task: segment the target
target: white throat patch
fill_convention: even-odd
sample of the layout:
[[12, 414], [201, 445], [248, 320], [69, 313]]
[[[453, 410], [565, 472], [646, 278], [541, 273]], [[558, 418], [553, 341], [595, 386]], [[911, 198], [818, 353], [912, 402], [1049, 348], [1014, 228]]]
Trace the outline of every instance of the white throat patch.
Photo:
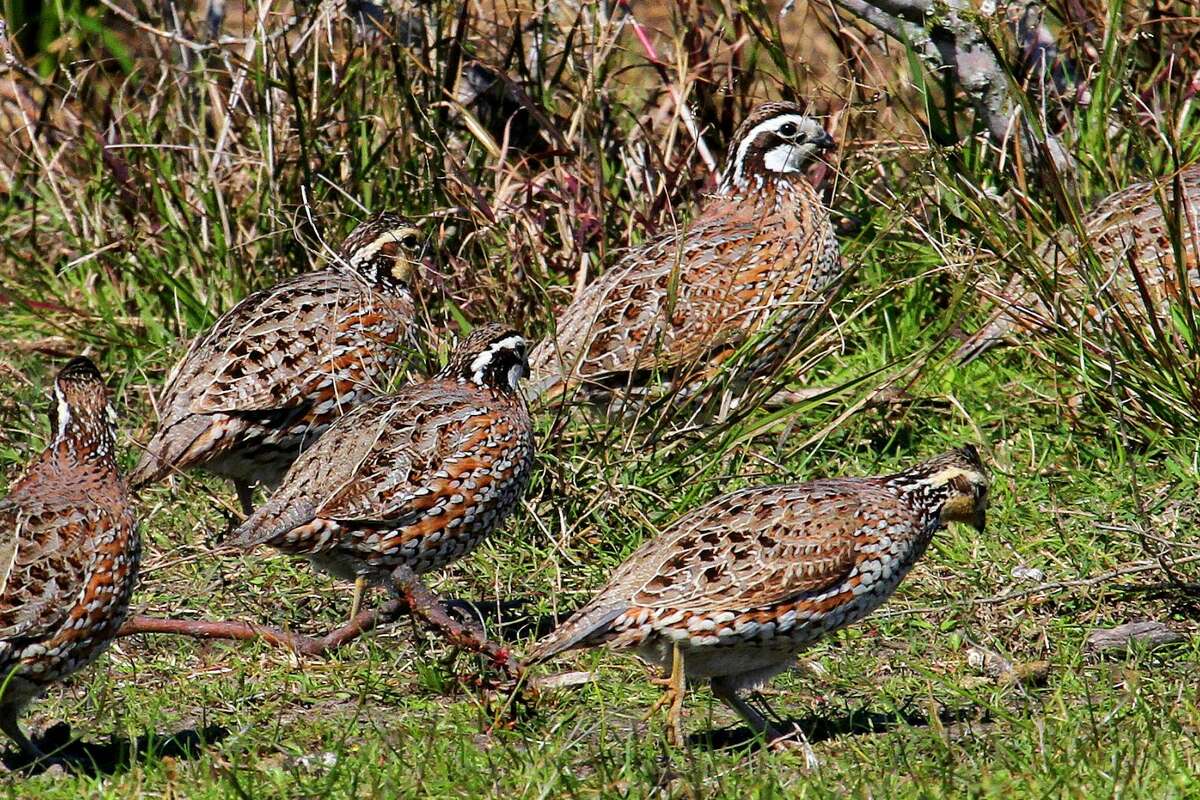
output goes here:
[[[773, 117], [757, 125], [749, 131], [740, 143], [734, 157], [733, 170], [729, 184], [736, 186], [741, 184], [744, 178], [744, 165], [749, 149], [758, 136], [765, 132], [774, 132], [786, 124], [790, 123], [796, 126], [798, 130], [807, 131], [813, 127], [814, 123], [808, 118], [799, 114], [786, 114], [779, 116]], [[795, 145], [791, 146], [773, 148], [767, 155], [768, 160], [778, 149], [795, 150], [802, 149]], [[769, 169], [776, 172], [793, 171], [793, 170], [775, 169], [769, 160], [764, 164]]]
[[525, 375], [525, 370], [523, 364], [518, 363], [510, 367], [507, 377], [507, 382], [511, 391], [516, 392], [519, 386], [519, 382]]
[[774, 147], [764, 155], [764, 166], [767, 171], [778, 173], [799, 172], [808, 154], [816, 150], [811, 145], [803, 145], [785, 144]]

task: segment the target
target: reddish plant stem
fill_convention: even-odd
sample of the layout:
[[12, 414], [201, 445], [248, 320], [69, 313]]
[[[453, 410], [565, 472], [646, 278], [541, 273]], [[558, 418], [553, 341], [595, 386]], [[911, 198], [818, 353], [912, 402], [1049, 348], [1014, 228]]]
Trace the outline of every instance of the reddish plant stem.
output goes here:
[[696, 145], [698, 153], [710, 172], [716, 173], [716, 163], [706, 143], [700, 133], [699, 128], [690, 110], [684, 102], [679, 91], [668, 74], [666, 64], [662, 61], [644, 28], [638, 22], [628, 0], [619, 0], [619, 5], [627, 15], [636, 37], [645, 50], [648, 59], [658, 71], [669, 91], [684, 124]]
[[128, 618], [117, 633], [118, 637], [149, 633], [179, 635], [202, 639], [249, 641], [260, 639], [271, 645], [309, 656], [320, 656], [340, 647], [382, 623], [397, 618], [408, 606], [404, 601], [393, 600], [376, 610], [363, 611], [348, 623], [321, 637], [310, 637], [278, 629], [247, 622], [168, 619], [139, 615]]

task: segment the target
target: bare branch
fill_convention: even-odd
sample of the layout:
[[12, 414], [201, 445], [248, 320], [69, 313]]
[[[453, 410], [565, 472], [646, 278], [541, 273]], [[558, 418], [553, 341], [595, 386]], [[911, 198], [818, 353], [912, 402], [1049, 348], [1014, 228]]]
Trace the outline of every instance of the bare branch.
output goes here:
[[897, 4], [880, 2], [872, 4], [861, 0], [833, 0], [840, 6], [895, 39], [915, 44], [920, 40], [927, 39], [920, 23], [906, 23], [902, 16], [885, 11], [883, 6], [892, 6]]
[[[1030, 128], [1020, 117], [1020, 108], [1011, 96], [1008, 75], [991, 43], [969, 16], [972, 9], [962, 0], [947, 0], [934, 11], [931, 0], [830, 0], [835, 4], [894, 38], [914, 48], [930, 70], [936, 72], [948, 70], [971, 99], [977, 115], [987, 129], [994, 143], [1003, 148], [1014, 135], [1018, 136], [1026, 153], [1035, 154], [1039, 152]], [[1074, 174], [1071, 159], [1057, 139], [1047, 134], [1046, 144], [1053, 166], [1064, 175]]]

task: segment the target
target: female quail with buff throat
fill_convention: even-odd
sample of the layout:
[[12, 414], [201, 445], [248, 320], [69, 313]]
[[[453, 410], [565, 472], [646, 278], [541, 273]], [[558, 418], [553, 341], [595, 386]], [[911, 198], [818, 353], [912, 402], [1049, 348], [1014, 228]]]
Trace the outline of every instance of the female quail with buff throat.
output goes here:
[[380, 391], [415, 339], [417, 329], [411, 287], [422, 233], [410, 222], [397, 214], [381, 212], [359, 225], [345, 240], [330, 268], [303, 274], [248, 296], [197, 338], [172, 373], [159, 399], [160, 423], [129, 480], [135, 490], [183, 469], [201, 469], [233, 479], [244, 514], [251, 513], [254, 483], [275, 486], [303, 449], [314, 443], [336, 418]]
[[726, 494], [687, 514], [635, 551], [617, 570], [606, 586], [557, 630], [534, 648], [528, 663], [539, 663], [571, 649], [601, 647], [635, 651], [643, 660], [671, 670], [671, 728], [678, 738], [684, 677], [709, 680], [713, 693], [769, 741], [779, 740], [790, 732], [739, 696], [740, 690], [756, 688], [795, 662], [798, 652], [828, 633], [862, 619], [889, 598], [940, 529], [953, 520], [983, 528], [988, 488], [988, 475], [975, 448], [968, 445], [894, 474], [877, 477], [822, 479], [796, 485], [755, 487]]

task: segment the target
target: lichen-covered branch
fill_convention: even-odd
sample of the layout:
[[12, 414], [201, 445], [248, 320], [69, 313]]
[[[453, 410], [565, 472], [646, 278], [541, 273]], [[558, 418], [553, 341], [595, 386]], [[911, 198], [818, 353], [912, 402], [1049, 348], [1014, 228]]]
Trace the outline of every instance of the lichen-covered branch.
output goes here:
[[[971, 17], [975, 11], [963, 0], [902, 0], [831, 0], [834, 4], [874, 26], [886, 34], [912, 47], [929, 69], [936, 73], [948, 72], [969, 97], [978, 116], [997, 145], [1003, 147], [1018, 136], [1025, 153], [1031, 155], [1039, 153], [1030, 126], [1020, 117], [1020, 108], [1011, 95], [1008, 76], [994, 47]], [[1068, 175], [1072, 173], [1071, 159], [1057, 139], [1047, 133], [1046, 142], [1051, 161], [1059, 172]]]

